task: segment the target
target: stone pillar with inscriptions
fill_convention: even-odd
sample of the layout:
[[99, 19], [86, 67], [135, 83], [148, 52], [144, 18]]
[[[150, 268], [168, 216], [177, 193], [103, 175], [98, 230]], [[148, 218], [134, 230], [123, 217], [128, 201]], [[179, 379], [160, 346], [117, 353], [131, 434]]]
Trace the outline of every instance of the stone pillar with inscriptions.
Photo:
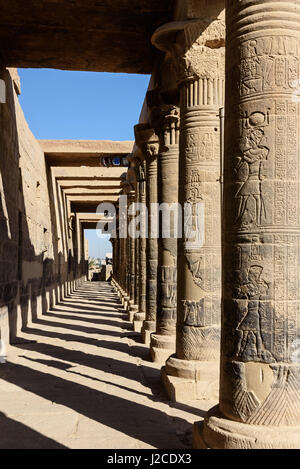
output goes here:
[[[159, 150], [157, 166], [158, 203], [165, 213], [159, 223], [157, 284], [157, 311], [156, 332], [151, 334], [150, 348], [152, 360], [162, 364], [175, 351], [176, 333], [176, 302], [177, 280], [177, 244], [178, 182], [179, 136], [179, 109], [175, 106], [167, 104], [161, 106], [155, 110], [155, 129], [159, 139]], [[169, 218], [169, 232], [167, 227]]]
[[[147, 223], [145, 210], [146, 204], [146, 190], [145, 167], [145, 156], [143, 152], [138, 152], [136, 156], [140, 159], [140, 163], [138, 167], [138, 184], [139, 188], [138, 192], [139, 196], [138, 200], [139, 204], [139, 209], [137, 213], [141, 220], [140, 227], [140, 235], [138, 239], [139, 255], [139, 292], [138, 311], [134, 314], [133, 321], [133, 327], [135, 332], [141, 332], [142, 326], [146, 316], [146, 278], [147, 274], [146, 269], [146, 221]], [[139, 148], [139, 142], [137, 134], [139, 124], [135, 126], [136, 142]]]
[[[132, 322], [133, 322], [135, 315], [139, 311], [140, 291], [140, 247], [139, 249], [140, 242], [140, 238], [136, 236], [134, 246], [135, 244], [135, 298], [134, 305], [136, 305], [137, 309], [133, 311], [131, 310], [130, 318]], [[139, 202], [139, 195], [140, 191], [139, 178], [139, 164], [136, 169], [137, 173], [136, 192], [135, 203], [135, 207]]]
[[148, 235], [146, 241], [146, 314], [142, 329], [142, 338], [144, 343], [150, 345], [150, 334], [155, 331], [156, 325], [157, 289], [157, 263], [158, 249], [157, 236], [155, 231], [155, 227], [157, 223], [156, 212], [156, 207], [152, 204], [157, 204], [157, 158], [159, 147], [159, 140], [153, 129], [147, 124], [140, 124], [135, 127], [136, 141], [142, 152], [145, 158], [146, 168], [146, 203], [148, 222], [147, 227]]
[[127, 292], [128, 294], [127, 311], [133, 303], [134, 296], [134, 292], [132, 289], [132, 285], [134, 285], [133, 279], [134, 277], [134, 244], [132, 247], [132, 239], [128, 233], [128, 226], [132, 218], [129, 210], [133, 202], [134, 198], [134, 193], [132, 185], [127, 193], [127, 239], [126, 244], [127, 266]]
[[227, 26], [225, 142], [223, 242], [223, 284], [220, 405], [209, 412], [202, 430], [195, 424], [195, 446], [215, 448], [300, 448], [300, 318], [299, 314], [300, 284], [300, 214], [299, 207], [300, 187], [299, 128], [300, 38], [300, 1], [275, 1], [241, 0], [226, 2]]
[[130, 166], [128, 170], [127, 177], [128, 181], [133, 188], [129, 195], [128, 206], [128, 236], [130, 248], [130, 288], [129, 290], [130, 298], [128, 306], [128, 319], [132, 323], [134, 315], [138, 310], [138, 293], [136, 289], [137, 283], [136, 277], [137, 273], [136, 269], [137, 241], [131, 231], [131, 226], [134, 222], [135, 212], [134, 208], [138, 198], [137, 193], [138, 188], [137, 183], [137, 172], [138, 162], [136, 157], [133, 154], [128, 158], [130, 162]]
[[197, 8], [198, 14], [196, 19], [167, 24], [158, 29], [153, 36], [153, 44], [173, 56], [180, 94], [180, 114], [179, 201], [184, 210], [183, 226], [183, 234], [178, 243], [178, 269], [176, 354], [170, 357], [162, 371], [163, 382], [171, 400], [183, 402], [196, 399], [217, 398], [219, 385], [220, 324], [221, 314], [221, 215], [220, 164], [221, 160], [220, 143], [220, 110], [224, 102], [225, 25], [223, 9], [219, 3], [204, 9], [206, 1], [199, 1]]
[[122, 215], [124, 224], [122, 230], [122, 236], [124, 237], [123, 260], [123, 264], [122, 268], [124, 273], [124, 293], [123, 297], [124, 307], [125, 311], [127, 311], [130, 299], [130, 257], [131, 253], [130, 248], [130, 239], [128, 233], [129, 215], [130, 211], [128, 210], [131, 203], [132, 186], [127, 179], [123, 181], [122, 186], [123, 195], [122, 210], [124, 212]]

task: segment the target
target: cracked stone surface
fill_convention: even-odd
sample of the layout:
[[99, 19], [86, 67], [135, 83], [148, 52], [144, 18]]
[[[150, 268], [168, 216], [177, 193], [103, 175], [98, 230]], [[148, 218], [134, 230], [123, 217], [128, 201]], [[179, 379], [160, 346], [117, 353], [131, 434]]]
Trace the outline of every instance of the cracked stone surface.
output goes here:
[[117, 295], [109, 283], [96, 282], [92, 283], [87, 282], [28, 327], [20, 336], [18, 345], [11, 347], [8, 362], [0, 367], [0, 390], [1, 394], [0, 409], [0, 448], [28, 448], [145, 449], [186, 449], [192, 447], [192, 423], [202, 419], [206, 411], [216, 403], [211, 401], [194, 401], [187, 405], [171, 403], [164, 392], [160, 380], [160, 367], [150, 361], [148, 348], [141, 343], [141, 335], [133, 332], [131, 324], [125, 320]]

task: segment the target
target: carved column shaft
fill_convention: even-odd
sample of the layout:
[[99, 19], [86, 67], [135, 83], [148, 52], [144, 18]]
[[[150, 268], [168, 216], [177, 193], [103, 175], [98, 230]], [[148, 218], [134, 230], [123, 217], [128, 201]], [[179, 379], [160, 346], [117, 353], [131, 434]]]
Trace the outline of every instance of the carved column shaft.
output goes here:
[[144, 323], [144, 329], [154, 332], [155, 331], [156, 325], [157, 291], [157, 277], [158, 255], [158, 245], [157, 238], [152, 238], [151, 235], [153, 227], [153, 223], [156, 224], [156, 220], [153, 216], [153, 204], [157, 204], [157, 156], [152, 156], [152, 155], [147, 158], [146, 165], [146, 201], [148, 212], [148, 228], [149, 234], [147, 240], [147, 279], [146, 302], [146, 319]]
[[140, 149], [145, 160], [143, 163], [146, 171], [145, 179], [143, 203], [145, 203], [148, 213], [146, 214], [147, 220], [148, 235], [146, 239], [143, 239], [143, 243], [146, 242], [145, 260], [146, 266], [146, 293], [145, 316], [142, 329], [142, 336], [144, 343], [150, 343], [150, 332], [154, 332], [156, 323], [157, 273], [157, 238], [152, 232], [153, 225], [157, 223], [155, 207], [152, 205], [157, 203], [157, 158], [159, 146], [159, 141], [153, 129], [147, 124], [140, 124], [135, 127], [136, 142]]
[[[139, 292], [140, 291], [139, 266], [140, 251], [139, 244], [140, 240], [141, 239], [137, 238], [134, 240], [135, 252], [135, 285], [134, 300], [134, 304], [138, 306], [139, 306], [139, 301], [140, 297]], [[136, 188], [135, 203], [139, 203], [139, 184], [137, 180], [136, 184]]]
[[[130, 300], [133, 305], [135, 302], [135, 241], [134, 237], [130, 236], [128, 236], [129, 245], [130, 251], [130, 276], [129, 274], [130, 280], [130, 284], [129, 288]], [[130, 208], [134, 202], [134, 194], [130, 194], [129, 205]], [[130, 224], [133, 219], [133, 216], [129, 214], [128, 221]]]
[[[134, 289], [133, 291], [134, 285], [134, 244], [132, 244], [133, 237], [127, 235], [126, 245], [127, 267], [127, 291], [129, 298], [129, 302], [133, 305], [134, 297]], [[127, 193], [127, 227], [133, 218], [129, 215], [130, 211], [129, 210], [133, 202], [134, 198], [134, 194], [132, 190]]]
[[119, 272], [118, 279], [121, 289], [123, 289], [123, 244], [124, 239], [120, 237], [120, 216], [119, 205], [118, 207], [118, 246], [119, 250], [118, 255], [118, 268]]
[[[164, 362], [175, 350], [176, 332], [177, 266], [177, 239], [175, 231], [176, 226], [175, 221], [177, 218], [176, 209], [174, 215], [172, 204], [178, 204], [178, 170], [179, 148], [179, 110], [175, 106], [163, 105], [158, 111], [159, 116], [157, 124], [157, 130], [160, 140], [160, 144], [157, 168], [158, 180], [158, 201], [159, 205], [164, 204], [170, 211], [170, 234], [163, 232], [164, 226], [160, 218], [159, 223], [158, 254], [157, 287], [157, 311], [156, 332], [151, 337], [151, 353], [153, 361]], [[165, 210], [164, 216], [166, 217], [164, 223], [168, 215]]]
[[[221, 254], [220, 177], [220, 139], [219, 108], [223, 106], [224, 84], [223, 68], [222, 64], [202, 78], [194, 78], [183, 82], [180, 87], [181, 103], [181, 118], [179, 188], [179, 200], [182, 206], [189, 203], [191, 214], [186, 214], [189, 225], [179, 242], [178, 263], [178, 285], [176, 357], [183, 360], [215, 361], [219, 359], [220, 325]], [[216, 53], [219, 54], [219, 65], [224, 56], [224, 47], [213, 50], [211, 60], [216, 61]], [[210, 50], [206, 50], [205, 58], [209, 61]]]
[[[198, 5], [200, 17], [195, 21], [187, 21], [163, 26], [154, 35], [154, 42], [158, 47], [166, 48], [173, 57], [180, 91], [180, 145], [179, 168], [179, 202], [184, 211], [182, 236], [178, 241], [177, 315], [176, 346], [176, 355], [169, 358], [163, 371], [165, 386], [174, 400], [185, 400], [181, 389], [190, 388], [190, 395], [185, 399], [212, 398], [206, 392], [218, 391], [221, 305], [221, 225], [220, 204], [221, 200], [220, 187], [220, 128], [219, 109], [223, 106], [224, 92], [224, 44], [225, 28], [224, 21], [218, 16], [221, 11], [211, 5], [208, 12], [204, 2], [199, 1]], [[182, 381], [171, 382], [173, 377], [194, 380], [187, 383]], [[205, 17], [201, 18], [205, 10]]]
[[204, 431], [205, 442], [216, 447], [249, 448], [299, 448], [300, 434], [300, 357], [299, 348], [300, 262], [300, 221], [299, 200], [300, 194], [299, 121], [300, 37], [300, 1], [261, 1], [240, 0], [239, 2], [227, 1], [228, 46], [226, 60], [227, 85], [226, 92], [224, 192], [223, 259], [223, 307], [221, 357], [220, 415], [207, 420]]
[[[145, 319], [146, 309], [146, 239], [142, 233], [139, 239], [139, 311], [135, 315], [135, 321], [142, 321]], [[142, 161], [140, 167], [139, 193], [139, 202], [142, 206], [146, 207], [146, 192], [145, 169], [145, 163], [146, 162]]]
[[137, 255], [138, 246], [137, 245], [138, 241], [131, 233], [131, 227], [134, 222], [135, 205], [138, 201], [137, 165], [137, 161], [133, 153], [129, 158], [130, 163], [130, 167], [127, 174], [128, 183], [130, 184], [130, 189], [128, 195], [128, 199], [127, 203], [128, 207], [128, 246], [130, 251], [129, 280], [129, 295], [130, 297], [128, 307], [129, 322], [132, 322], [135, 313], [138, 309], [138, 297], [139, 299], [138, 290], [137, 267], [138, 262]]

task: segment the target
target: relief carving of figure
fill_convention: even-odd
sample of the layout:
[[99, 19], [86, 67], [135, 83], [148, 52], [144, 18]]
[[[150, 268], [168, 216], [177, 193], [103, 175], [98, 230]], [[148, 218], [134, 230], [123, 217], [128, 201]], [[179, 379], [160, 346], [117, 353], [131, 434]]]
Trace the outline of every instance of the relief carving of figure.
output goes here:
[[[241, 184], [235, 196], [239, 201], [238, 212], [235, 223], [239, 223], [243, 226], [250, 222], [260, 226], [262, 222], [262, 215], [266, 216], [266, 212], [262, 193], [261, 184], [264, 178], [262, 169], [264, 161], [267, 160], [270, 152], [269, 148], [261, 144], [265, 134], [261, 127], [266, 118], [264, 114], [260, 113], [253, 113], [249, 118], [245, 119], [247, 127], [243, 141], [243, 145], [240, 145], [240, 150], [242, 155], [238, 157], [237, 165], [234, 169], [238, 179]], [[247, 209], [252, 218], [250, 221], [242, 220]], [[252, 198], [254, 202], [254, 206], [249, 204]]]
[[269, 284], [261, 278], [263, 267], [259, 265], [253, 265], [248, 269], [247, 278], [245, 282], [237, 286], [236, 291], [238, 299], [246, 299], [244, 314], [236, 328], [238, 335], [238, 343], [236, 356], [240, 357], [247, 353], [247, 348], [249, 345], [249, 340], [254, 339], [257, 357], [260, 358], [266, 358], [266, 355], [270, 353], [264, 349], [261, 331], [261, 314], [263, 310], [263, 305], [260, 300], [267, 295], [269, 288]]

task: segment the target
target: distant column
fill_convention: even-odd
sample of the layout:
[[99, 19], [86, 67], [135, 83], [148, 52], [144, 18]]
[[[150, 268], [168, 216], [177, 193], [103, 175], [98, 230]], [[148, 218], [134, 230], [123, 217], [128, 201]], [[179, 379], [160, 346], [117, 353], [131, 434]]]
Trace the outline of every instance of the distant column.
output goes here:
[[[146, 239], [145, 234], [141, 228], [140, 238], [138, 238], [139, 262], [139, 288], [138, 311], [134, 315], [133, 321], [134, 331], [141, 332], [142, 324], [145, 319], [146, 315]], [[140, 154], [141, 161], [139, 167], [138, 166], [139, 172], [138, 182], [139, 190], [139, 196], [138, 200], [141, 207], [146, 207], [146, 189], [145, 170], [145, 166], [144, 155]], [[142, 210], [141, 216], [144, 217], [145, 215]]]
[[128, 309], [128, 321], [133, 322], [134, 315], [138, 310], [138, 297], [139, 299], [138, 290], [138, 258], [138, 240], [132, 235], [130, 227], [134, 221], [135, 205], [138, 201], [138, 170], [139, 162], [134, 153], [128, 157], [130, 164], [127, 175], [128, 180], [132, 187], [130, 194], [128, 205], [128, 234], [130, 246], [130, 299]]
[[[129, 302], [128, 311], [134, 304], [135, 279], [135, 240], [128, 232], [128, 256], [129, 254], [128, 261], [129, 261], [128, 268], [129, 269], [128, 276], [128, 282]], [[128, 195], [128, 227], [134, 217], [130, 213], [130, 209], [134, 201], [135, 194], [133, 190], [131, 190]]]

